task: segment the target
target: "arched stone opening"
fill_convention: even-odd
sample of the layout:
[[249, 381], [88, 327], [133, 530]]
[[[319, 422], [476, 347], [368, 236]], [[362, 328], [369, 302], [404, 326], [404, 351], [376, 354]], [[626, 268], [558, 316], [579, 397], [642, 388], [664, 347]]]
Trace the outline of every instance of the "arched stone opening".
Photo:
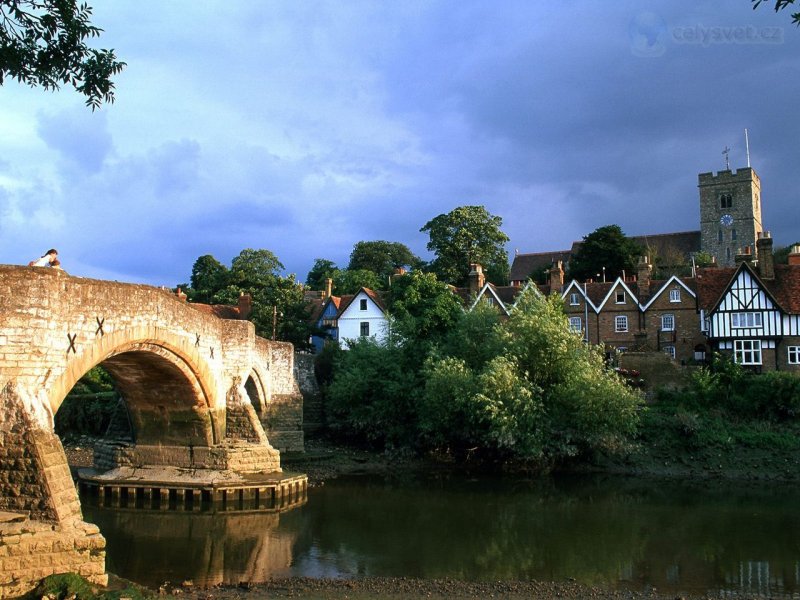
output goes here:
[[266, 391], [264, 388], [263, 382], [257, 372], [253, 370], [245, 382], [245, 390], [255, 411], [260, 417], [264, 414], [266, 407]]

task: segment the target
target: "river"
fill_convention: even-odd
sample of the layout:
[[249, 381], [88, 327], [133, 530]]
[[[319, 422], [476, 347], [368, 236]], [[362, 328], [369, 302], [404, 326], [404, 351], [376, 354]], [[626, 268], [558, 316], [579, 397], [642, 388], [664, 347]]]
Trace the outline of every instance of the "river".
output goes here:
[[372, 476], [344, 476], [310, 490], [306, 504], [281, 513], [234, 510], [185, 511], [98, 507], [83, 499], [85, 519], [98, 525], [107, 539], [107, 570], [150, 587], [189, 580], [198, 587], [290, 576], [327, 577], [397, 576], [475, 580], [574, 580], [589, 585], [640, 590], [655, 587], [664, 592], [732, 592], [762, 594], [800, 592], [800, 488], [788, 486], [713, 482], [685, 482], [600, 476], [536, 478], [473, 476], [428, 473], [388, 479]]

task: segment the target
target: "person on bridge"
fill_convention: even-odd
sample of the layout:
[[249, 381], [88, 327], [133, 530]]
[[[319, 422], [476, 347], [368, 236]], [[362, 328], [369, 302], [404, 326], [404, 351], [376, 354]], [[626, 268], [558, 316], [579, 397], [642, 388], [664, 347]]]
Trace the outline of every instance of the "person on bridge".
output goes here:
[[57, 258], [58, 254], [57, 249], [49, 249], [43, 256], [36, 260], [30, 262], [28, 266], [46, 267], [50, 267], [54, 266], [54, 262], [60, 265]]

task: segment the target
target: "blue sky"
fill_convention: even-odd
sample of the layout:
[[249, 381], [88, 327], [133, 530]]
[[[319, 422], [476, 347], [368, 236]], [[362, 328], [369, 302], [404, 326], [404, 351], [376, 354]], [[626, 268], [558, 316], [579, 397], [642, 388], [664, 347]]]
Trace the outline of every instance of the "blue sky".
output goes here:
[[344, 267], [355, 242], [381, 239], [402, 242], [426, 258], [427, 236], [418, 230], [431, 218], [464, 204], [480, 204], [503, 218], [509, 253], [560, 250], [600, 226], [617, 222], [630, 236], [698, 229], [697, 173], [724, 169], [723, 148], [730, 147], [731, 167], [745, 166], [744, 128], [749, 130], [752, 165], [761, 176], [764, 224], [779, 246], [800, 240], [797, 97], [800, 90], [800, 30], [766, 6], [754, 12], [748, 0], [704, 2], [698, 0], [593, 2], [352, 1], [346, 2], [93, 0], [94, 23], [105, 30], [95, 45], [114, 48], [127, 67], [116, 79], [117, 102], [92, 113], [70, 87], [53, 93], [7, 81], [0, 91], [0, 263], [23, 264], [56, 246], [68, 273], [167, 286], [188, 280], [195, 258], [210, 253], [226, 265], [243, 248], [268, 248], [303, 281], [315, 258], [327, 258]]

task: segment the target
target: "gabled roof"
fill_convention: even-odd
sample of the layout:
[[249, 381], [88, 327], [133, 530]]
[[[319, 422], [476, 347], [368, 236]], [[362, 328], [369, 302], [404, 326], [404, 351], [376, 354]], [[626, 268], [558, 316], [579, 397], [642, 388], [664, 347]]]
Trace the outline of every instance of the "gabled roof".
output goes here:
[[698, 269], [698, 299], [699, 307], [709, 312], [715, 311], [741, 272], [746, 270], [771, 299], [776, 306], [786, 313], [793, 314], [800, 314], [800, 265], [775, 265], [775, 277], [771, 279], [762, 279], [756, 270], [748, 262], [743, 262], [738, 267], [730, 268], [712, 268]]
[[476, 297], [475, 300], [469, 308], [470, 311], [475, 308], [479, 301], [485, 296], [493, 298], [495, 302], [508, 317], [509, 312], [504, 301], [500, 297], [495, 286], [487, 281], [479, 292]]
[[641, 309], [641, 305], [638, 298], [638, 288], [634, 283], [629, 287], [627, 283], [619, 276], [610, 286], [607, 293], [600, 303], [597, 306], [599, 312], [602, 309], [617, 288], [621, 286], [633, 300], [636, 307]]
[[341, 316], [350, 306], [355, 299], [363, 292], [383, 313], [386, 313], [386, 309], [379, 294], [369, 288], [363, 287], [355, 294], [342, 296], [337, 316]]
[[696, 284], [695, 280], [690, 278], [684, 279], [674, 275], [665, 281], [655, 280], [650, 282], [650, 290], [656, 289], [655, 293], [651, 294], [646, 303], [642, 297], [639, 302], [643, 304], [642, 309], [644, 311], [648, 309], [653, 302], [675, 283], [687, 291], [693, 298], [697, 297], [695, 290]]
[[588, 286], [605, 285], [607, 284], [585, 284], [585, 286], [579, 283], [575, 280], [572, 280], [565, 288], [561, 296], [564, 300], [573, 290], [577, 292], [592, 309], [594, 312], [598, 312], [597, 306], [593, 302], [588, 293]]

